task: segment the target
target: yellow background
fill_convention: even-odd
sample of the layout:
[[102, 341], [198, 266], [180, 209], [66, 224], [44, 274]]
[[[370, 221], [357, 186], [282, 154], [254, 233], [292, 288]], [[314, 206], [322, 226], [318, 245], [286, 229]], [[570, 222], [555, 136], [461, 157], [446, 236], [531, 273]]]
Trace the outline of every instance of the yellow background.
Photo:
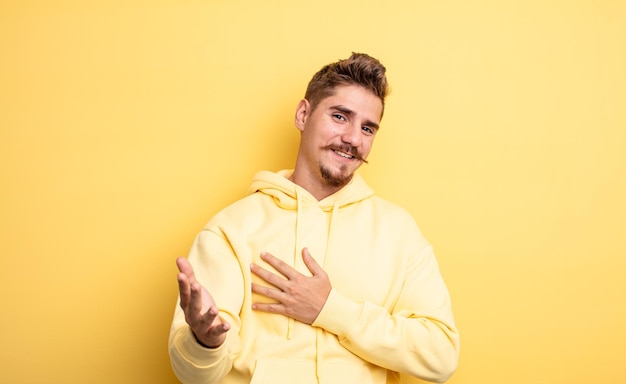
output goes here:
[[434, 246], [451, 293], [462, 340], [461, 366], [449, 383], [624, 383], [626, 379], [626, 17], [624, 1], [356, 1], [4, 1], [0, 7], [0, 330], [0, 383], [175, 383], [165, 345], [176, 296], [174, 257], [186, 254], [196, 233], [219, 208], [243, 196], [256, 170], [293, 167], [298, 139], [292, 115], [311, 75], [322, 66], [357, 51], [370, 53], [386, 64], [392, 88], [383, 125], [363, 174], [380, 195], [408, 208]]

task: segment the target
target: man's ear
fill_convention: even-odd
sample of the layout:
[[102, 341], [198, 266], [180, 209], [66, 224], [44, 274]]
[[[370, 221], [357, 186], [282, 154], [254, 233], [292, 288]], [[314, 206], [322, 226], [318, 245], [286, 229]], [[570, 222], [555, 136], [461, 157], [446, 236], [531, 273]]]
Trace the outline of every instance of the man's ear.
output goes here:
[[302, 99], [298, 104], [296, 109], [295, 118], [295, 124], [298, 130], [302, 132], [304, 129], [306, 121], [308, 117], [311, 112], [311, 106], [308, 100]]

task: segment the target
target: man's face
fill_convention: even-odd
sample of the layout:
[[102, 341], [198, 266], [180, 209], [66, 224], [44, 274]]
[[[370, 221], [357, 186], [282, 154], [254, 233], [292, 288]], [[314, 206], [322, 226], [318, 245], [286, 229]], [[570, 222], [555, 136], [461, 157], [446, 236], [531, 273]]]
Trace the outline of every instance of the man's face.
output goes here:
[[310, 180], [317, 180], [326, 186], [333, 187], [342, 187], [350, 181], [354, 173], [366, 159], [371, 149], [375, 135], [379, 125], [383, 108], [381, 100], [369, 90], [357, 85], [336, 86], [334, 94], [320, 101], [313, 111], [307, 100], [301, 101], [296, 111], [296, 126], [302, 133], [298, 166], [303, 166]]

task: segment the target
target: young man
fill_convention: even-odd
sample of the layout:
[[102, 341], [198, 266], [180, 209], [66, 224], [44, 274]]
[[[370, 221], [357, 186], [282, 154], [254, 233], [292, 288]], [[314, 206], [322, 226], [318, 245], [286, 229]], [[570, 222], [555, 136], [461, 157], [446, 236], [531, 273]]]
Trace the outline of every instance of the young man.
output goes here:
[[188, 258], [177, 259], [180, 297], [170, 332], [169, 348], [172, 365], [177, 376], [183, 383], [269, 383], [273, 384], [402, 383], [414, 377], [437, 382], [446, 381], [456, 368], [459, 354], [459, 336], [453, 319], [448, 292], [439, 272], [432, 248], [423, 237], [411, 216], [403, 209], [377, 197], [356, 172], [369, 154], [383, 114], [387, 85], [384, 68], [376, 59], [364, 54], [353, 54], [350, 58], [325, 66], [311, 80], [304, 98], [296, 107], [295, 124], [302, 134], [294, 171], [258, 172], [253, 181], [248, 196], [219, 212], [197, 237]]

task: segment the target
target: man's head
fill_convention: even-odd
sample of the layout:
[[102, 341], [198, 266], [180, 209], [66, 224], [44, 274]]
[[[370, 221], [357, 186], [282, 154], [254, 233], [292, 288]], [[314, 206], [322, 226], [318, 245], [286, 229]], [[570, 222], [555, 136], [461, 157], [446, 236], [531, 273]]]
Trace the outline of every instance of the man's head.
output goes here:
[[365, 54], [354, 54], [349, 58], [326, 66], [314, 75], [308, 86], [305, 98], [297, 105], [295, 124], [301, 134], [300, 146], [292, 180], [320, 199], [332, 194], [350, 182], [354, 173], [367, 158], [370, 151], [383, 114], [385, 97], [388, 89], [384, 68], [379, 61]]
[[350, 57], [325, 66], [313, 76], [308, 85], [305, 96], [314, 110], [320, 101], [334, 93], [337, 86], [342, 85], [359, 85], [370, 91], [380, 99], [384, 109], [385, 98], [388, 93], [388, 83], [385, 75], [386, 69], [378, 60], [366, 54], [360, 53], [353, 53]]

